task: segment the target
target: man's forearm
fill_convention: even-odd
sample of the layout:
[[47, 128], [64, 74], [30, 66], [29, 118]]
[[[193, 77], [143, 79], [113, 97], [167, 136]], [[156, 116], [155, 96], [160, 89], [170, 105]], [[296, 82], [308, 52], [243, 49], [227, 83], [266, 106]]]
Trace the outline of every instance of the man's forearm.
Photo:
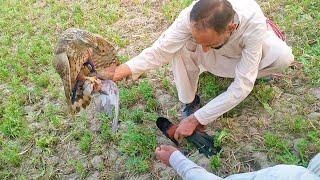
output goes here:
[[129, 67], [125, 64], [121, 64], [120, 66], [112, 66], [102, 70], [99, 70], [97, 73], [97, 77], [100, 79], [107, 80], [111, 80], [118, 81], [122, 79], [131, 75], [132, 75], [132, 73]]
[[127, 62], [125, 63], [129, 68], [131, 70], [131, 74], [133, 79], [136, 79], [143, 73], [157, 68], [168, 63], [173, 58], [173, 54], [167, 52], [162, 50], [157, 46], [161, 46], [156, 42], [150, 47], [144, 50], [137, 56], [131, 59]]
[[221, 178], [211, 173], [210, 173], [203, 168], [199, 166], [190, 160], [185, 157], [181, 152], [177, 150], [171, 154], [169, 161], [171, 166], [172, 166], [183, 179], [190, 180], [195, 180], [199, 179], [204, 180], [220, 180]]
[[241, 102], [245, 97], [245, 96], [238, 97], [234, 97], [232, 93], [228, 92], [224, 92], [224, 93], [215, 98], [206, 104], [206, 105], [195, 112], [194, 115], [196, 117], [200, 124], [205, 125], [206, 125], [218, 118], [218, 117], [222, 115], [233, 108]]

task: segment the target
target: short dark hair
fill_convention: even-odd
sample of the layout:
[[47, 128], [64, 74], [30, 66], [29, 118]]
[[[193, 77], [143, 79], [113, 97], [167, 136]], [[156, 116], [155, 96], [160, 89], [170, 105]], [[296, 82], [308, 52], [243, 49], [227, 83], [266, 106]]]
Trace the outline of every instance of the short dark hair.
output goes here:
[[193, 7], [190, 14], [190, 20], [191, 22], [195, 22], [196, 27], [201, 29], [202, 28], [210, 28], [214, 30], [219, 33], [223, 33], [226, 29], [228, 24], [230, 23], [234, 16], [235, 12], [233, 9], [231, 3], [226, 0], [199, 0]]

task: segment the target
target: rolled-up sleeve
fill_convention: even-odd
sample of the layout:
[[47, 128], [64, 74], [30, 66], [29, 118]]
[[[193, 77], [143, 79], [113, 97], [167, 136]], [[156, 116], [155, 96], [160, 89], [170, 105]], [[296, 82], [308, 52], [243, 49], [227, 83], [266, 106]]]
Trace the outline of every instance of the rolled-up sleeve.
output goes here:
[[154, 69], [170, 62], [174, 56], [174, 54], [178, 51], [184, 46], [186, 41], [191, 38], [190, 25], [190, 10], [193, 6], [191, 5], [182, 11], [181, 12], [178, 17], [168, 29], [154, 42], [152, 46], [144, 50], [137, 56], [133, 58], [126, 63], [129, 67], [132, 73], [134, 79], [140, 76], [144, 72]]
[[203, 107], [194, 113], [195, 116], [201, 124], [205, 125], [213, 121], [226, 112], [232, 109], [247, 97], [253, 89], [254, 83], [257, 77], [259, 65], [262, 55], [262, 44], [266, 30], [266, 25], [262, 22], [257, 23], [251, 23], [248, 27], [248, 29], [252, 29], [251, 31], [247, 31], [243, 36], [244, 50], [243, 48], [241, 59], [237, 65], [235, 69], [235, 78], [234, 80], [225, 92], [216, 97]]

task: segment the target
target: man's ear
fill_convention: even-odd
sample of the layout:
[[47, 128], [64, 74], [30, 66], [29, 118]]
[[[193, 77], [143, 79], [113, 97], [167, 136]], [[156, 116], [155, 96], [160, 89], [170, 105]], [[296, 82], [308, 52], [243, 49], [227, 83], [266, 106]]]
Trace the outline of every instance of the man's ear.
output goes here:
[[237, 28], [237, 24], [236, 24], [232, 22], [229, 23], [227, 28], [228, 32], [232, 32]]

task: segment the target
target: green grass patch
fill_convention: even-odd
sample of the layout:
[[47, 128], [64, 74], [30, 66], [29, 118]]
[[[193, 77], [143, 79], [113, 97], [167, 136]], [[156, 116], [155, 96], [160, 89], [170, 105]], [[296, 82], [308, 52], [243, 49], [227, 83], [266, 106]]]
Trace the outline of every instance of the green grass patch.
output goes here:
[[230, 83], [230, 79], [220, 78], [209, 73], [202, 73], [200, 76], [199, 83], [200, 81], [199, 91], [201, 95], [204, 99], [205, 100], [211, 99], [217, 96], [221, 93], [226, 90]]
[[269, 132], [267, 133], [266, 133], [264, 137], [265, 141], [265, 145], [270, 155], [271, 159], [276, 161], [278, 163], [288, 164], [295, 165], [300, 165], [306, 167], [308, 164], [307, 160], [306, 162], [307, 156], [307, 152], [310, 147], [310, 142], [304, 138], [300, 139], [296, 146], [297, 146], [297, 150], [299, 154], [299, 156], [296, 155], [287, 141], [283, 138], [278, 135]]
[[50, 152], [58, 142], [58, 138], [50, 135], [46, 135], [46, 136], [41, 137], [36, 141], [36, 145], [41, 149], [44, 151], [46, 151]]
[[266, 133], [264, 137], [265, 141], [265, 144], [268, 149], [271, 149], [276, 151], [279, 152], [287, 151], [289, 148], [288, 142], [284, 140], [280, 137], [271, 133], [267, 132], [269, 133]]
[[136, 123], [142, 123], [143, 121], [144, 116], [145, 112], [140, 109], [138, 109], [132, 112], [131, 121], [135, 122]]
[[287, 123], [288, 129], [295, 133], [300, 133], [305, 131], [303, 130], [307, 130], [308, 126], [307, 121], [301, 116], [297, 116], [293, 117], [289, 116], [288, 117], [287, 116], [285, 120]]
[[140, 95], [138, 92], [138, 90], [137, 86], [132, 86], [134, 87], [121, 87], [119, 88], [120, 92], [120, 97], [121, 107], [127, 108], [137, 103], [141, 96]]
[[176, 87], [171, 84], [169, 79], [165, 77], [163, 77], [161, 83], [162, 81], [162, 87], [168, 92], [169, 92], [170, 95], [174, 97], [178, 98], [178, 95]]
[[[320, 49], [319, 51], [320, 40], [319, 36], [320, 32], [319, 28], [320, 24], [320, 11], [319, 13], [320, 1], [303, 1], [293, 0], [283, 1], [273, 0], [267, 2], [268, 5], [263, 6], [264, 12], [265, 10], [267, 16], [273, 19], [280, 27], [286, 33], [288, 41], [293, 47], [293, 52], [295, 56], [298, 61], [303, 63], [304, 66], [303, 71], [310, 79], [307, 83], [313, 86], [319, 86], [319, 71], [320, 71], [319, 67]], [[273, 13], [281, 11], [283, 13]]]
[[17, 143], [12, 141], [8, 141], [10, 142], [1, 145], [2, 147], [1, 151], [0, 152], [0, 167], [4, 168], [8, 166], [6, 165], [13, 166], [19, 166], [22, 162], [22, 157], [20, 154], [21, 146]]
[[148, 99], [147, 102], [147, 109], [149, 112], [153, 112], [158, 110], [159, 104], [157, 100], [155, 99]]
[[[151, 158], [153, 154], [157, 144], [156, 135], [154, 131], [149, 128], [145, 127], [138, 126], [132, 123], [128, 123], [128, 130], [122, 134], [122, 137], [119, 145], [121, 152], [122, 152], [128, 157], [128, 161], [126, 161], [126, 167], [131, 171], [140, 173], [145, 172], [147, 172], [150, 168]], [[136, 164], [135, 165], [134, 167], [134, 163], [136, 162], [141, 162]]]
[[121, 63], [122, 64], [123, 64], [129, 60], [130, 58], [130, 57], [126, 55], [124, 56], [118, 56], [118, 58]]
[[100, 137], [103, 141], [105, 143], [116, 143], [117, 135], [117, 134], [112, 133], [112, 120], [107, 114], [101, 113], [100, 112], [99, 117], [98, 115], [100, 121], [102, 121], [101, 129], [100, 133]]
[[120, 17], [122, 17], [124, 12], [123, 11], [121, 7], [120, 8], [119, 4], [110, 4], [106, 7], [108, 8], [104, 11], [102, 11], [97, 15], [101, 18], [104, 19], [107, 24], [110, 25], [117, 21]]
[[147, 171], [150, 170], [150, 161], [147, 159], [143, 157], [134, 156], [130, 158], [126, 161], [126, 167], [127, 167], [129, 171], [139, 173], [149, 172]]
[[222, 155], [219, 153], [211, 157], [210, 163], [211, 169], [215, 170], [219, 169], [222, 165], [222, 161], [220, 157]]
[[139, 90], [141, 94], [142, 94], [146, 101], [147, 100], [153, 98], [154, 96], [153, 88], [150, 82], [146, 80], [142, 80], [144, 81], [140, 82], [139, 86]]
[[69, 164], [73, 166], [76, 172], [76, 173], [80, 175], [81, 179], [85, 179], [88, 175], [88, 169], [85, 167], [83, 162], [79, 160], [71, 160], [70, 159]]
[[[304, 73], [309, 77], [311, 85], [315, 87], [318, 87], [320, 84], [320, 60], [319, 62], [320, 56], [320, 38], [318, 38], [317, 42], [315, 45], [309, 46], [305, 49], [303, 53], [298, 59], [304, 66]], [[320, 13], [319, 12], [319, 17], [320, 17]], [[320, 22], [320, 18], [319, 19]]]
[[189, 6], [192, 2], [192, 0], [172, 0], [162, 6], [162, 9], [164, 13], [166, 18], [169, 22], [173, 22], [180, 12], [183, 9]]
[[86, 131], [86, 133], [85, 131], [80, 139], [79, 146], [82, 151], [87, 154], [88, 153], [90, 152], [91, 144], [93, 140], [92, 134], [88, 131]]
[[1, 134], [2, 132], [6, 137], [13, 138], [17, 138], [28, 139], [30, 134], [27, 127], [26, 123], [23, 118], [25, 113], [22, 107], [17, 104], [13, 101], [12, 100], [10, 104], [9, 102], [4, 110], [4, 114], [0, 123]]
[[4, 180], [11, 179], [15, 176], [14, 175], [12, 172], [5, 170], [4, 171], [0, 171], [0, 179]]
[[266, 111], [270, 114], [273, 114], [274, 112], [274, 111], [271, 106], [271, 103], [275, 96], [275, 92], [272, 86], [263, 84], [259, 84], [261, 85], [257, 85], [254, 87], [253, 94], [259, 101], [263, 106]]

